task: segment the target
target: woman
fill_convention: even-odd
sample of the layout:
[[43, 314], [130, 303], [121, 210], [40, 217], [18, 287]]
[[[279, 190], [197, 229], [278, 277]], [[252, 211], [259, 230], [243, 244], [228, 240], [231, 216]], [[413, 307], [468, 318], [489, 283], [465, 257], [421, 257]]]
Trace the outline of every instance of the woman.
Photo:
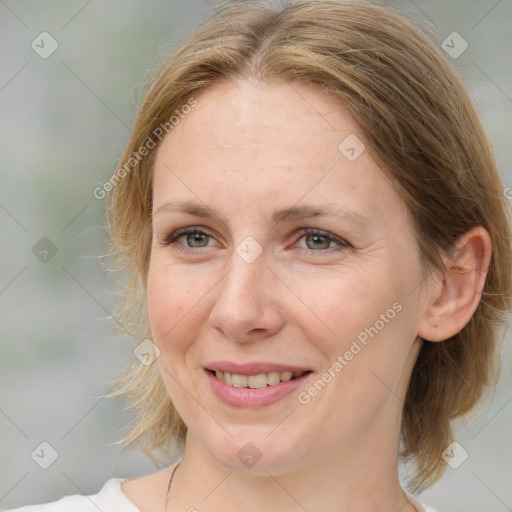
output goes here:
[[260, 2], [231, 3], [206, 22], [163, 64], [142, 103], [119, 168], [108, 184], [109, 233], [119, 268], [129, 270], [129, 281], [116, 315], [127, 332], [145, 340], [140, 359], [122, 379], [117, 394], [129, 394], [138, 419], [125, 445], [141, 442], [148, 456], [175, 444], [182, 452], [179, 463], [139, 479], [110, 479], [95, 496], [69, 496], [50, 504], [22, 508], [23, 512], [68, 510], [177, 511], [260, 510], [433, 511], [400, 486], [397, 456], [417, 461], [410, 490], [417, 493], [439, 479], [446, 466], [445, 452], [455, 449], [450, 421], [470, 411], [493, 380], [498, 327], [510, 305], [511, 262], [509, 211], [489, 144], [461, 81], [433, 43], [407, 20], [385, 9], [357, 1], [307, 0], [279, 8]]

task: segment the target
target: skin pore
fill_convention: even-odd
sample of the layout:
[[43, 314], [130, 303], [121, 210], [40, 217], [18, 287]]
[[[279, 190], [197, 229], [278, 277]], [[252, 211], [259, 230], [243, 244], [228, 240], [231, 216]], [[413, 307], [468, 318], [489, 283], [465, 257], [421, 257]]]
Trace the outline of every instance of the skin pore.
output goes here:
[[[356, 123], [332, 96], [312, 86], [244, 80], [216, 82], [196, 97], [199, 105], [172, 130], [159, 147], [154, 171], [153, 236], [148, 282], [148, 308], [153, 338], [161, 353], [157, 361], [166, 387], [188, 430], [182, 461], [174, 477], [168, 510], [272, 512], [277, 511], [414, 512], [399, 484], [397, 466], [401, 412], [409, 378], [423, 338], [435, 342], [451, 337], [467, 323], [477, 306], [490, 256], [490, 240], [484, 228], [476, 228], [461, 238], [456, 260], [447, 259], [448, 272], [423, 275], [409, 214], [389, 179], [365, 150], [352, 161], [338, 146], [350, 135], [365, 140]], [[269, 361], [309, 368], [312, 372], [299, 390], [265, 407], [231, 407], [213, 393], [204, 367], [217, 359], [238, 362]], [[123, 483], [123, 492], [143, 512], [162, 511], [171, 467], [148, 476]], [[306, 405], [298, 400], [348, 350], [361, 333], [373, 326], [378, 331], [361, 348]], [[331, 214], [271, 219], [275, 210], [303, 207], [332, 210]], [[236, 454], [249, 442], [256, 446], [262, 458], [251, 468], [245, 467]], [[189, 202], [215, 212], [209, 217], [173, 209], [170, 203]], [[240, 246], [263, 252], [249, 263], [236, 248]], [[181, 228], [191, 228], [192, 233], [175, 233]], [[460, 273], [461, 266], [474, 271]]]

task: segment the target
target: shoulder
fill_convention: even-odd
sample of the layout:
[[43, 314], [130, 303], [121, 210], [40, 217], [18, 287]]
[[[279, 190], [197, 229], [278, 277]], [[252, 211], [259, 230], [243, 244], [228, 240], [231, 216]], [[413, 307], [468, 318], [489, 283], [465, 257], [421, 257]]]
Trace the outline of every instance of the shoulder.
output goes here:
[[126, 480], [122, 485], [122, 491], [129, 501], [136, 506], [138, 511], [149, 510], [155, 510], [160, 508], [166, 495], [169, 480], [176, 463], [174, 465], [142, 477]]
[[409, 499], [411, 504], [416, 508], [418, 512], [437, 512], [437, 511], [430, 507], [420, 500], [415, 496], [404, 490], [404, 491], [406, 495]]
[[71, 510], [74, 512], [98, 512], [98, 509], [104, 512], [140, 512], [122, 491], [121, 484], [127, 479], [116, 478], [112, 478], [105, 483], [103, 487], [97, 494], [91, 495], [77, 495], [67, 496], [50, 503], [26, 506], [19, 508], [6, 510], [2, 512], [68, 512]]

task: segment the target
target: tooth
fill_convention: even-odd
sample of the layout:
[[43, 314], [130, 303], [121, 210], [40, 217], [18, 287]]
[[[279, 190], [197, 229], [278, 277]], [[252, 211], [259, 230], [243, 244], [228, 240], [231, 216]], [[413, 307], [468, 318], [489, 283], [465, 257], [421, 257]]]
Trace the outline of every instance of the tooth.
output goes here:
[[267, 386], [267, 380], [265, 372], [260, 374], [248, 376], [248, 384], [249, 388], [262, 388]]
[[247, 387], [247, 381], [248, 379], [246, 375], [241, 375], [233, 374], [232, 377], [232, 385], [235, 387]]
[[279, 383], [280, 381], [280, 376], [279, 372], [269, 372], [266, 374], [268, 386], [269, 385], [274, 385]]
[[232, 374], [228, 372], [216, 371], [215, 372], [216, 377], [223, 381], [228, 385], [236, 387], [248, 387], [252, 389], [257, 389], [266, 387], [268, 385], [275, 385], [283, 381], [284, 382], [288, 381], [294, 378], [302, 376], [305, 372], [270, 372], [247, 376], [238, 374]]

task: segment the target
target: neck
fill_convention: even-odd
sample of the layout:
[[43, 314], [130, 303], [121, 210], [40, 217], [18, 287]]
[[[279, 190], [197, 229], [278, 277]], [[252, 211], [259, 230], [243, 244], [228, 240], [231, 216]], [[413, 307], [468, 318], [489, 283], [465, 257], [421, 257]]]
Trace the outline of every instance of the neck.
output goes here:
[[226, 512], [259, 512], [263, 510], [274, 512], [290, 509], [312, 512], [328, 510], [339, 512], [397, 512], [412, 512], [416, 509], [409, 503], [399, 483], [397, 458], [398, 440], [381, 436], [373, 436], [376, 442], [368, 442], [368, 436], [362, 434], [355, 442], [352, 437], [350, 444], [333, 452], [331, 448], [328, 453], [317, 452], [308, 454], [294, 465], [283, 467], [273, 461], [264, 463], [264, 457], [250, 470], [241, 471], [239, 461], [233, 461], [233, 468], [222, 465], [205, 450], [197, 438], [189, 430], [182, 459], [173, 481], [169, 502], [169, 510], [186, 510], [192, 512], [205, 512], [222, 510]]

